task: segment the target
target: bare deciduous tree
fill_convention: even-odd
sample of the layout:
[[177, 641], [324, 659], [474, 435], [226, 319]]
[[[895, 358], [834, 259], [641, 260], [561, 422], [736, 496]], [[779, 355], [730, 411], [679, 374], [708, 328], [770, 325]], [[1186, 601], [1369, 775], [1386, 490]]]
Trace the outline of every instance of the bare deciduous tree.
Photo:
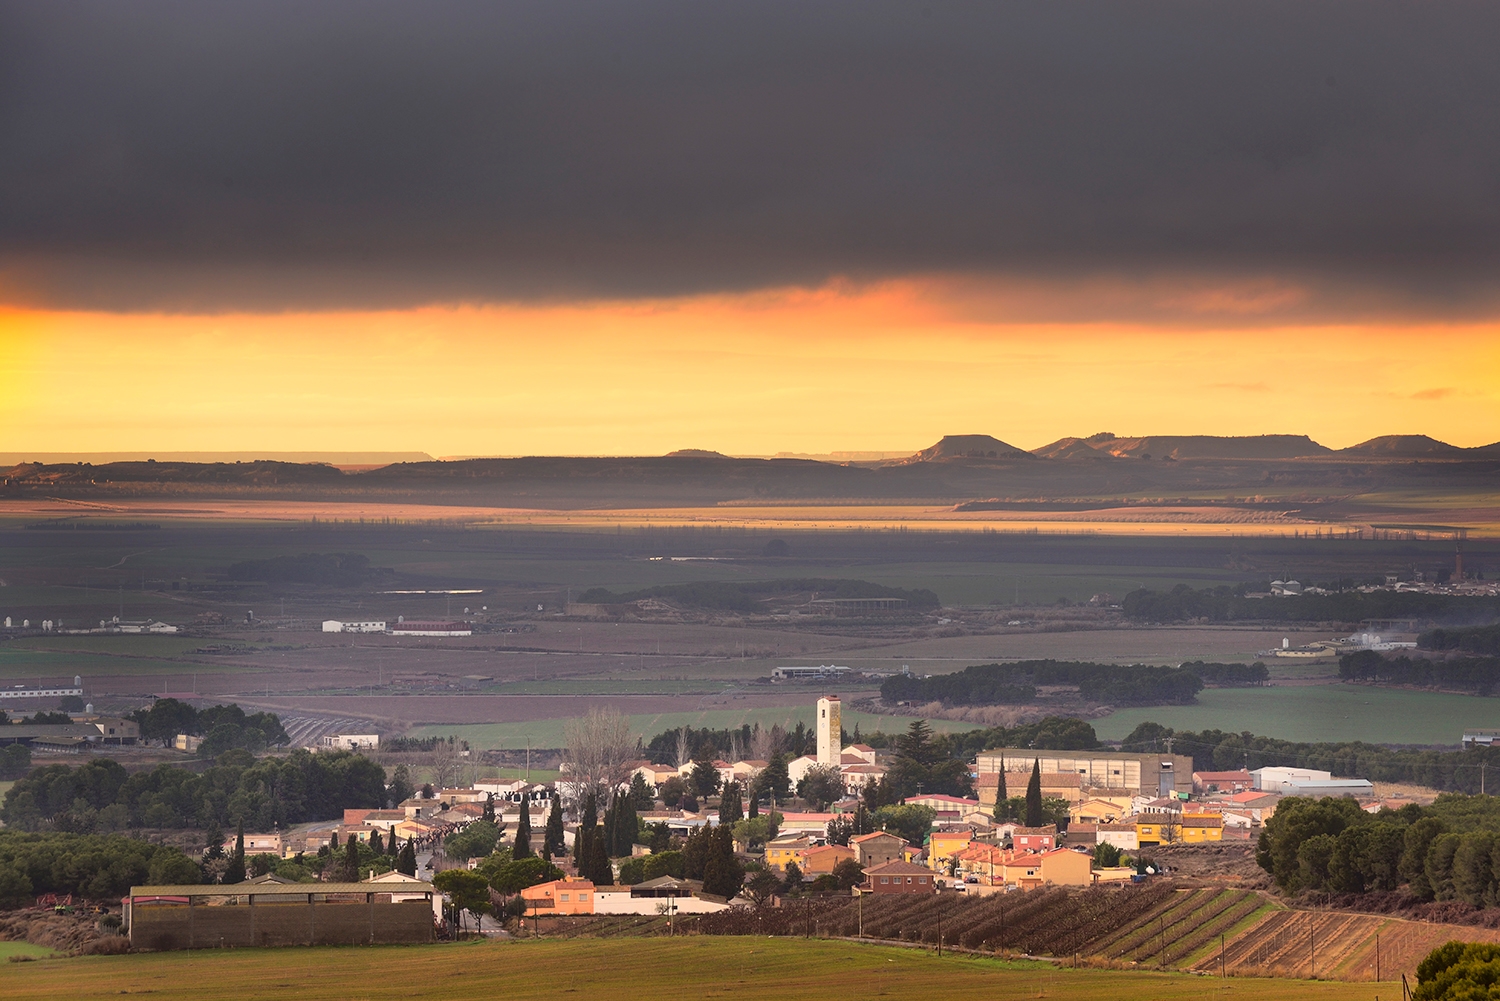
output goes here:
[[602, 803], [612, 800], [613, 794], [628, 776], [627, 766], [635, 746], [627, 720], [618, 710], [611, 708], [595, 708], [585, 717], [569, 721], [563, 729], [567, 745], [566, 784], [573, 803], [580, 802], [589, 791], [593, 791]]
[[460, 745], [454, 737], [450, 737], [445, 740], [439, 740], [430, 755], [428, 763], [433, 775], [433, 785], [439, 790], [452, 787], [461, 774], [463, 763]]
[[676, 752], [676, 763], [679, 769], [692, 758], [692, 749], [689, 742], [689, 728], [685, 726], [677, 733]]

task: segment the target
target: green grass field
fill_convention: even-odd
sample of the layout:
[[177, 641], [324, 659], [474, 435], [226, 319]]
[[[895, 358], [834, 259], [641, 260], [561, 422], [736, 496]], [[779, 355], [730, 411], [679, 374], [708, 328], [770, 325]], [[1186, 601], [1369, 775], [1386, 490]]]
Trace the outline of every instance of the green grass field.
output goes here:
[[39, 959], [56, 956], [57, 952], [52, 948], [24, 942], [0, 941], [0, 961], [8, 962], [14, 957], [22, 957], [34, 959]]
[[166, 660], [147, 655], [128, 657], [102, 653], [76, 652], [64, 650], [13, 648], [8, 645], [0, 648], [0, 680], [18, 683], [41, 680], [63, 680], [77, 674], [87, 677], [112, 676], [145, 676], [196, 674], [244, 673], [255, 669], [225, 663]]
[[[710, 709], [695, 713], [638, 714], [628, 717], [632, 731], [647, 740], [660, 732], [685, 726], [720, 729], [758, 723], [764, 728], [779, 724], [792, 728], [800, 721], [811, 727], [814, 721], [815, 705], [737, 710]], [[568, 718], [558, 718], [512, 723], [459, 725], [439, 724], [414, 727], [408, 736], [455, 736], [468, 741], [476, 749], [516, 749], [526, 746], [528, 737], [532, 747], [561, 747], [565, 745], [563, 730]], [[852, 732], [857, 722], [864, 734], [881, 729], [888, 733], [905, 731], [913, 719], [909, 717], [885, 717], [855, 712], [844, 712], [843, 727]], [[939, 732], [975, 729], [977, 724], [932, 719], [931, 724]]]
[[[1062, 968], [1043, 963], [1009, 962], [844, 942], [726, 937], [478, 943], [419, 947], [249, 949], [99, 957], [15, 964], [0, 981], [0, 998], [43, 999], [150, 993], [160, 999], [307, 1000], [504, 997], [510, 1001], [560, 1001], [568, 994], [607, 999], [675, 996], [773, 1001], [869, 1001], [882, 997], [956, 1001], [1050, 998], [1060, 1001], [1325, 1001], [1370, 1001], [1377, 985], [1239, 978], [1224, 980], [1192, 975]], [[1393, 984], [1389, 996], [1399, 996], [1399, 984]]]
[[1256, 734], [1298, 741], [1331, 742], [1356, 741], [1405, 744], [1458, 745], [1464, 727], [1500, 727], [1500, 698], [1493, 698], [1339, 684], [1303, 686], [1274, 686], [1262, 689], [1212, 689], [1199, 692], [1197, 705], [1129, 708], [1092, 722], [1101, 739], [1121, 739], [1142, 721], [1153, 721], [1180, 730], [1220, 729], [1233, 732], [1249, 731]]

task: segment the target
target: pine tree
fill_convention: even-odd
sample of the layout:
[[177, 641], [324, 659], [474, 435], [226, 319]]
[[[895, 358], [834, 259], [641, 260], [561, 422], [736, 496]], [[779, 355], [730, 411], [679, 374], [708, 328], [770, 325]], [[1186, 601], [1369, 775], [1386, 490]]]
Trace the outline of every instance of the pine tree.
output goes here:
[[223, 877], [224, 884], [235, 884], [244, 882], [246, 875], [244, 838], [244, 829], [243, 820], [238, 824], [235, 848]]
[[1028, 783], [1025, 795], [1025, 826], [1034, 828], [1042, 826], [1044, 818], [1042, 807], [1041, 776], [1039, 764], [1039, 758], [1034, 763], [1033, 773]]
[[643, 775], [638, 772], [632, 778], [629, 795], [633, 806], [636, 810], [650, 810], [654, 802], [654, 796]]
[[561, 806], [559, 797], [555, 793], [551, 800], [551, 807], [545, 827], [542, 849], [542, 856], [544, 860], [550, 862], [554, 856], [561, 855], [565, 851], [564, 836], [564, 824]]
[[214, 859], [223, 857], [225, 853], [223, 848], [224, 836], [222, 829], [216, 822], [211, 821], [205, 833], [205, 848], [204, 857]]
[[413, 838], [409, 837], [402, 849], [395, 866], [396, 870], [408, 876], [415, 877], [417, 869], [417, 862]]
[[724, 825], [731, 825], [743, 818], [742, 795], [740, 782], [736, 780], [731, 782], [725, 787], [721, 798], [719, 812], [719, 824]]
[[515, 840], [512, 853], [513, 859], [531, 858], [534, 854], [531, 844], [531, 832], [529, 802], [523, 799], [516, 830]]

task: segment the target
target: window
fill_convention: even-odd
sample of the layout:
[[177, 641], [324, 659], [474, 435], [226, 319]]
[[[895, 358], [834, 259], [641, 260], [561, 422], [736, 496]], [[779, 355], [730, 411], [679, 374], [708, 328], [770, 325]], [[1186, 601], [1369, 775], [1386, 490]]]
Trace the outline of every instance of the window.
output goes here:
[[890, 880], [889, 877], [883, 876], [882, 875], [881, 880], [881, 884], [889, 884]]
[[569, 893], [563, 893], [559, 895], [561, 901], [569, 901], [570, 897]]

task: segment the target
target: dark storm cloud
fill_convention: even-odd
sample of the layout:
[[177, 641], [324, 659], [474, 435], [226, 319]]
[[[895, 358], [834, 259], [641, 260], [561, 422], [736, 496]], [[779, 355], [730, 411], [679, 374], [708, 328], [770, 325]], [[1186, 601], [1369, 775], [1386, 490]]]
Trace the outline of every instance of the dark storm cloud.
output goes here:
[[1487, 300], [1500, 249], [1500, 6], [1490, 3], [1289, 2], [723, 3], [109, 3], [4, 3], [0, 31], [0, 279], [12, 297], [61, 305], [196, 308], [380, 305], [572, 295], [652, 295], [936, 272], [1062, 279], [1090, 275], [1282, 276], [1451, 304]]

